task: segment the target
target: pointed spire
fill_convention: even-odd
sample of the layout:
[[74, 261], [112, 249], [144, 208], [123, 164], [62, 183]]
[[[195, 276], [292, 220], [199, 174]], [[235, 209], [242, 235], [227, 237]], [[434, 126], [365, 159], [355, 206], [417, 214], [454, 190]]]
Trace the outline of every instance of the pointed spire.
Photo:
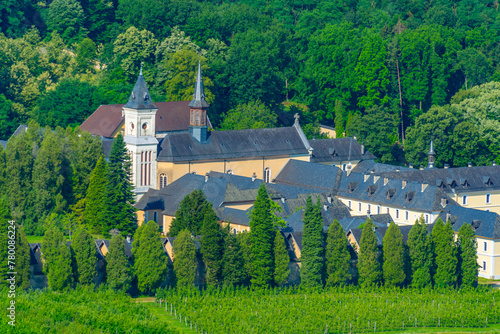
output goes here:
[[434, 168], [435, 156], [435, 152], [433, 146], [433, 140], [431, 139], [429, 152], [428, 153], [428, 168]]
[[158, 109], [153, 103], [150, 96], [145, 80], [142, 73], [142, 67], [143, 63], [141, 62], [140, 74], [139, 75], [135, 85], [127, 103], [123, 106], [126, 108], [137, 109]]
[[433, 141], [431, 138], [429, 153], [428, 151], [428, 155], [435, 155], [435, 152], [433, 146]]
[[190, 102], [189, 107], [196, 108], [208, 108], [209, 106], [205, 99], [203, 82], [201, 72], [201, 61], [199, 61], [198, 67], [197, 76], [194, 93], [193, 96], [193, 100]]

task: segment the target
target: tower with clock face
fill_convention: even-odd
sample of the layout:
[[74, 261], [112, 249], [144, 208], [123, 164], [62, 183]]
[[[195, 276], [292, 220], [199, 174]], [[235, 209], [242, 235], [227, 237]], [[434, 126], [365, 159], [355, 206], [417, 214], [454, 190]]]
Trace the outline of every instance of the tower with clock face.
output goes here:
[[158, 141], [155, 136], [155, 125], [156, 113], [158, 109], [152, 102], [146, 83], [142, 74], [142, 67], [139, 76], [127, 103], [123, 106], [122, 111], [124, 118], [124, 140], [132, 161], [132, 180], [137, 200], [150, 188], [156, 188], [157, 153]]

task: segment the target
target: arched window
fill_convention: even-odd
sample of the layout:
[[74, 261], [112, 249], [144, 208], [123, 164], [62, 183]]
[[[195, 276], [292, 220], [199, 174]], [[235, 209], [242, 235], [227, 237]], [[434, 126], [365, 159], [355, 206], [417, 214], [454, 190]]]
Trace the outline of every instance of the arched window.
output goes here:
[[160, 188], [161, 189], [167, 186], [168, 179], [166, 174], [165, 173], [161, 173], [159, 176], [159, 180]]
[[265, 183], [270, 183], [271, 181], [271, 169], [268, 167], [267, 166], [264, 170], [264, 179]]

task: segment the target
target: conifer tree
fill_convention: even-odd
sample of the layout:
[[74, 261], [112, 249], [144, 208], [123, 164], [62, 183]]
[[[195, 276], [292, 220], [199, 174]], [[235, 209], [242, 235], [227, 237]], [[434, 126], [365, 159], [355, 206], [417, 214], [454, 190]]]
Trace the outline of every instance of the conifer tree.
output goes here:
[[457, 282], [458, 275], [457, 274], [457, 267], [458, 261], [456, 244], [454, 241], [454, 234], [449, 220], [445, 225], [441, 219], [438, 219], [435, 224], [432, 234], [432, 240], [435, 259], [435, 273], [434, 277], [435, 287], [441, 288], [446, 287], [454, 287]]
[[109, 158], [109, 168], [108, 172], [109, 178], [109, 205], [111, 209], [111, 215], [108, 219], [105, 232], [107, 234], [112, 229], [117, 228], [124, 234], [133, 234], [136, 228], [136, 219], [135, 210], [133, 206], [134, 202], [133, 187], [131, 181], [131, 164], [122, 135], [118, 134], [116, 138], [114, 139]]
[[235, 237], [238, 241], [239, 246], [243, 257], [242, 257], [244, 264], [244, 277], [245, 275], [244, 283], [248, 285], [250, 282], [253, 264], [252, 258], [251, 241], [251, 234], [246, 231], [241, 232], [243, 233], [238, 233]]
[[206, 269], [206, 279], [207, 285], [216, 286], [221, 285], [222, 261], [224, 246], [224, 238], [219, 224], [218, 224], [216, 215], [212, 208], [207, 207], [205, 213], [201, 234], [202, 235], [200, 248], [203, 261], [204, 261]]
[[272, 284], [273, 280], [274, 266], [273, 250], [274, 236], [273, 223], [270, 200], [266, 189], [263, 182], [259, 187], [257, 197], [253, 204], [253, 208], [251, 212], [250, 225], [250, 246], [252, 263], [251, 268], [251, 282], [254, 287], [266, 287]]
[[280, 231], [276, 231], [276, 235], [274, 241], [274, 276], [274, 283], [278, 286], [280, 286], [287, 282], [290, 272], [289, 266], [290, 260], [288, 253], [283, 235]]
[[10, 224], [9, 223], [12, 219], [9, 208], [9, 204], [8, 200], [4, 197], [0, 197], [0, 254], [0, 284], [3, 285], [7, 283], [6, 279], [11, 276], [6, 273], [11, 271], [8, 266], [8, 256], [9, 236], [8, 232]]
[[5, 185], [7, 180], [6, 179], [7, 166], [6, 163], [6, 153], [3, 147], [3, 145], [0, 145], [0, 191], [1, 195], [6, 193]]
[[318, 197], [317, 204], [313, 206], [311, 196], [309, 196], [306, 201], [306, 206], [304, 214], [304, 223], [302, 244], [301, 261], [302, 265], [301, 270], [301, 284], [308, 286], [318, 286], [322, 284], [322, 277], [324, 265], [323, 236], [323, 220], [321, 214], [321, 204]]
[[30, 269], [31, 260], [30, 253], [30, 246], [27, 239], [23, 229], [18, 225], [16, 227], [16, 246], [15, 261], [16, 281], [16, 285], [22, 289], [27, 289], [30, 285], [31, 270]]
[[152, 293], [157, 288], [158, 288], [166, 276], [167, 264], [167, 258], [161, 241], [157, 222], [149, 221], [139, 234], [138, 248], [133, 247], [134, 257], [134, 270], [138, 280], [138, 287], [141, 292], [148, 294]]
[[101, 156], [91, 174], [89, 185], [85, 200], [85, 205], [84, 220], [89, 230], [93, 233], [100, 233], [109, 231], [106, 221], [111, 217], [108, 201], [109, 200], [108, 195], [109, 187], [107, 166], [103, 156]]
[[43, 239], [42, 248], [43, 256], [45, 261], [44, 270], [47, 276], [49, 287], [55, 290], [61, 290], [71, 285], [73, 281], [72, 270], [71, 264], [72, 260], [70, 249], [67, 244], [61, 231], [56, 226], [50, 226]]
[[404, 252], [403, 237], [401, 232], [399, 226], [392, 222], [389, 227], [383, 239], [383, 276], [386, 286], [400, 286], [405, 281], [404, 262]]
[[471, 288], [477, 285], [478, 268], [477, 259], [477, 243], [474, 231], [472, 225], [464, 223], [459, 230], [457, 243], [459, 258], [459, 282], [462, 288]]
[[97, 275], [96, 268], [96, 249], [95, 242], [92, 237], [83, 226], [77, 230], [71, 245], [75, 254], [76, 266], [75, 281], [83, 285], [89, 285], [93, 284], [93, 278]]
[[370, 286], [379, 285], [382, 279], [382, 275], [379, 257], [375, 227], [371, 219], [368, 218], [364, 225], [360, 242], [360, 249], [358, 259], [359, 282], [363, 286]]
[[106, 257], [107, 267], [106, 265], [107, 283], [110, 288], [116, 291], [127, 291], [130, 287], [132, 280], [132, 270], [129, 265], [125, 250], [125, 240], [119, 233], [118, 235], [113, 236], [110, 242], [110, 246]]
[[349, 267], [350, 269], [350, 261], [351, 257], [347, 245], [348, 241], [345, 234], [344, 230], [336, 218], [328, 228], [326, 255], [325, 259], [326, 261], [326, 284], [329, 286], [345, 285], [350, 278]]
[[179, 208], [176, 212], [170, 228], [169, 235], [172, 236], [176, 236], [182, 229], [187, 229], [194, 235], [200, 234], [205, 214], [205, 210], [212, 207], [210, 203], [206, 199], [205, 195], [202, 190], [196, 189], [182, 200], [179, 204]]
[[246, 272], [244, 256], [241, 248], [239, 239], [229, 233], [230, 228], [229, 225], [224, 229], [224, 251], [222, 265], [223, 265], [222, 274], [223, 286], [239, 286], [244, 284], [247, 277], [247, 272]]
[[197, 263], [196, 258], [196, 247], [192, 238], [191, 232], [186, 229], [180, 232], [173, 243], [174, 253], [174, 260], [173, 262], [174, 270], [177, 280], [177, 287], [188, 287], [193, 285], [196, 274]]
[[432, 286], [432, 251], [431, 238], [424, 220], [423, 216], [421, 216], [412, 227], [409, 233], [407, 244], [409, 256], [411, 263], [411, 285], [416, 288], [423, 288], [428, 286]]

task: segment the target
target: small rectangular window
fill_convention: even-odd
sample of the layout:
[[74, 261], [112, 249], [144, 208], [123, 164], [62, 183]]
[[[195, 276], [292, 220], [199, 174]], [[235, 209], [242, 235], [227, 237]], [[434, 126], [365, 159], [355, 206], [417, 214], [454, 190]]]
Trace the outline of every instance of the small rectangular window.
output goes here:
[[367, 206], [367, 213], [371, 213], [371, 206], [369, 203]]
[[482, 270], [484, 271], [488, 270], [487, 269], [486, 261], [483, 261], [483, 263]]
[[388, 214], [390, 213], [390, 209], [388, 207], [386, 211], [387, 211], [387, 215]]
[[351, 208], [351, 201], [348, 201], [348, 206], [350, 210]]
[[427, 213], [425, 216], [425, 221], [428, 225], [429, 221], [429, 216]]
[[381, 212], [381, 207], [379, 206], [377, 206], [377, 214], [380, 214]]
[[399, 216], [399, 211], [400, 210], [396, 209], [396, 217], [398, 220]]
[[358, 205], [358, 210], [360, 213], [362, 209], [362, 205], [360, 202]]
[[409, 213], [407, 210], [405, 213], [405, 220], [408, 221], [409, 219]]
[[462, 203], [463, 205], [467, 205], [467, 195], [463, 195], [462, 199]]
[[491, 202], [491, 194], [486, 194], [486, 204], [490, 204]]
[[487, 242], [484, 242], [484, 251], [487, 251]]

